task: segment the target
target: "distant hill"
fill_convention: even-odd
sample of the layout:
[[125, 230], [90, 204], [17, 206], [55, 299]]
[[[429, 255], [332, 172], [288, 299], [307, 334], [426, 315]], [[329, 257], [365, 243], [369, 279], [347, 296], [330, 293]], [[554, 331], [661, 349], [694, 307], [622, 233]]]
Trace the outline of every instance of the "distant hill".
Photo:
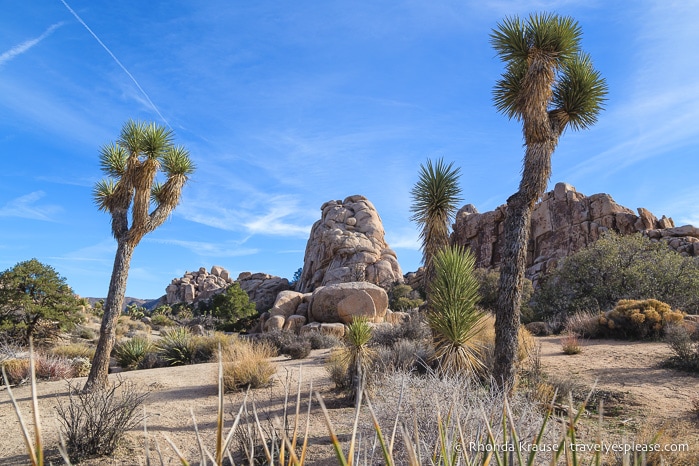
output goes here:
[[[161, 302], [162, 297], [153, 299], [142, 299], [130, 297], [124, 297], [124, 303], [122, 307], [122, 312], [128, 305], [135, 304], [146, 309], [151, 310], [155, 309]], [[92, 306], [100, 300], [104, 300], [107, 298], [100, 298], [88, 297], [87, 299]]]

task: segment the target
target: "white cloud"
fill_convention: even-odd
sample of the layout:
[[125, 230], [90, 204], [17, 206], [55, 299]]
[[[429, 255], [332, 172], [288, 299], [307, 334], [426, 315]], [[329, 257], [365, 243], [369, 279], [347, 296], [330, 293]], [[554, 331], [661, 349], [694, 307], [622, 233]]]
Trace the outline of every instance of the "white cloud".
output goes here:
[[36, 38], [24, 42], [13, 47], [9, 50], [1, 54], [0, 55], [0, 66], [1, 66], [16, 57], [26, 52], [46, 38], [54, 32], [54, 31], [65, 23], [60, 22], [50, 26], [46, 31]]
[[207, 242], [179, 240], [173, 239], [146, 239], [146, 241], [183, 247], [200, 256], [209, 257], [232, 257], [247, 256], [257, 254], [260, 250], [253, 248], [240, 248], [240, 243], [231, 243], [222, 244]]
[[58, 221], [53, 217], [62, 210], [61, 206], [54, 205], [37, 205], [36, 203], [45, 196], [45, 192], [41, 191], [35, 191], [23, 196], [8, 201], [4, 206], [0, 207], [0, 217], [14, 217], [46, 221]]
[[[307, 238], [312, 224], [299, 224], [298, 219], [306, 218], [307, 214], [299, 209], [297, 201], [293, 197], [281, 195], [271, 197], [255, 196], [251, 199], [246, 200], [238, 200], [235, 204], [245, 207], [236, 209], [228, 208], [210, 201], [194, 202], [184, 203], [176, 212], [187, 220], [221, 230], [242, 232], [250, 236], [255, 235], [264, 235]], [[258, 214], [259, 210], [265, 213]]]
[[386, 240], [390, 248], [394, 249], [398, 249], [419, 250], [421, 246], [419, 238], [419, 234], [417, 231], [404, 229], [396, 233], [386, 233]]

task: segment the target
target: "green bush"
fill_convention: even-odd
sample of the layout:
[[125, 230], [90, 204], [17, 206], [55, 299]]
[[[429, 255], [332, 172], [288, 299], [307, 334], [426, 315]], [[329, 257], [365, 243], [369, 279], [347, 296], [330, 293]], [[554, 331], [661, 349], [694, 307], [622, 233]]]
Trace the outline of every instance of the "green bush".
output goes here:
[[410, 310], [418, 307], [424, 303], [424, 300], [420, 298], [419, 293], [406, 284], [397, 284], [388, 289], [389, 301], [389, 308], [395, 311]]
[[599, 317], [600, 327], [606, 335], [611, 337], [640, 339], [647, 338], [656, 338], [661, 336], [666, 326], [678, 323], [683, 320], [683, 314], [678, 311], [673, 311], [668, 304], [652, 299], [646, 300], [620, 300], [613, 310], [604, 315]]
[[621, 299], [655, 299], [668, 303], [671, 307], [693, 313], [699, 312], [699, 258], [684, 257], [672, 250], [662, 241], [655, 242], [641, 235], [620, 236], [613, 233], [608, 233], [586, 248], [563, 260], [560, 266], [543, 280], [532, 300], [536, 320], [557, 318], [581, 311], [587, 311], [595, 313], [608, 311]]
[[18, 263], [13, 267], [0, 273], [0, 328], [21, 331], [26, 344], [31, 337], [36, 342], [41, 339], [51, 340], [57, 336], [60, 328], [68, 329], [82, 320], [79, 310], [79, 305], [73, 291], [66, 283], [66, 279], [62, 277], [51, 267], [42, 263], [35, 259], [30, 260]]
[[209, 302], [200, 304], [198, 310], [198, 314], [209, 314], [217, 320], [216, 329], [224, 331], [241, 331], [245, 330], [252, 325], [254, 319], [257, 315], [255, 304], [250, 302], [248, 294], [242, 290], [237, 282], [233, 282], [225, 291], [214, 296]]

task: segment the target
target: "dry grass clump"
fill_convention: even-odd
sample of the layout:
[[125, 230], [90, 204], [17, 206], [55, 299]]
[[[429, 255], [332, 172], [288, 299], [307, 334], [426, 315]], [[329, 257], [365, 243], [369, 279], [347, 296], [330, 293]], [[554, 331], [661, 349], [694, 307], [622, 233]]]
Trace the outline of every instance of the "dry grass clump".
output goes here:
[[564, 353], [568, 355], [573, 355], [578, 354], [582, 352], [582, 345], [577, 335], [573, 333], [568, 333], [561, 338], [561, 346]]
[[81, 358], [86, 358], [91, 361], [94, 356], [95, 348], [82, 343], [71, 343], [71, 344], [56, 346], [50, 350], [50, 354], [68, 359]]
[[[482, 347], [483, 362], [488, 369], [488, 373], [492, 373], [495, 359], [495, 318], [492, 314], [487, 314], [483, 321], [482, 327], [475, 338]], [[518, 352], [517, 359], [519, 364], [524, 364], [535, 347], [535, 342], [534, 338], [528, 330], [520, 325], [518, 336]]]
[[656, 338], [661, 336], [665, 327], [672, 324], [681, 322], [684, 318], [682, 311], [673, 311], [669, 305], [655, 299], [639, 300], [625, 300], [619, 301], [613, 310], [598, 319], [600, 324], [606, 334], [613, 337], [642, 339], [647, 338]]
[[[35, 375], [39, 379], [55, 380], [82, 376], [84, 372], [84, 362], [79, 357], [72, 359], [48, 354], [38, 353], [34, 355], [35, 365]], [[30, 381], [30, 362], [29, 355], [26, 354], [21, 357], [11, 358], [4, 360], [0, 364], [7, 374], [9, 383], [15, 385]]]
[[[433, 372], [424, 377], [406, 372], [397, 371], [385, 373], [373, 382], [371, 402], [380, 426], [391, 427], [399, 418], [411, 432], [419, 432], [419, 443], [423, 459], [434, 458], [435, 446], [440, 444], [440, 437], [446, 428], [460, 430], [454, 439], [463, 438], [467, 442], [462, 448], [468, 448], [469, 442], [484, 445], [489, 444], [488, 433], [489, 428], [498, 442], [502, 440], [502, 421], [505, 398], [495, 385], [483, 385], [478, 379], [462, 374], [441, 376]], [[507, 419], [516, 430], [520, 439], [535, 439], [542, 428], [544, 417], [537, 404], [532, 402], [528, 394], [520, 392], [507, 401], [512, 414]], [[409, 454], [404, 438], [399, 435], [393, 449], [395, 464], [409, 464]], [[554, 431], [552, 427], [546, 427], [543, 432], [542, 443], [554, 442]], [[372, 438], [371, 429], [367, 426], [365, 436]], [[535, 464], [548, 464], [543, 457]], [[438, 464], [457, 464], [454, 462], [439, 462]], [[467, 450], [458, 455], [465, 455]]]
[[269, 385], [275, 372], [275, 367], [268, 359], [276, 355], [275, 349], [267, 343], [250, 341], [243, 339], [237, 339], [234, 344], [221, 348], [221, 354], [223, 365], [223, 382], [225, 391], [230, 391], [248, 388], [257, 388]]
[[572, 333], [584, 338], [596, 338], [600, 336], [602, 331], [600, 324], [600, 315], [598, 314], [587, 311], [580, 311], [566, 317], [564, 325], [564, 331], [568, 333]]
[[143, 322], [134, 320], [133, 320], [128, 316], [120, 316], [115, 329], [115, 333], [117, 337], [127, 337], [131, 338], [138, 335], [149, 335], [152, 328]]

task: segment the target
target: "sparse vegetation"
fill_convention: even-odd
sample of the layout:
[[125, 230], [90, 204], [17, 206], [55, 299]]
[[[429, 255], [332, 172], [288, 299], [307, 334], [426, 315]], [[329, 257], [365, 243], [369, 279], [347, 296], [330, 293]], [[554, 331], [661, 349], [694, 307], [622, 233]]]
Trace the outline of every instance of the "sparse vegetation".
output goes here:
[[670, 249], [663, 241], [655, 242], [640, 234], [622, 236], [609, 232], [586, 248], [564, 259], [559, 267], [544, 279], [534, 295], [532, 301], [536, 319], [542, 320], [584, 312], [596, 313], [610, 311], [620, 299], [640, 300], [653, 298], [668, 304], [673, 308], [692, 313], [699, 312], [699, 259], [683, 256]]
[[673, 352], [673, 355], [668, 362], [672, 366], [681, 369], [695, 372], [699, 372], [699, 332], [695, 329], [690, 330], [686, 325], [680, 323], [671, 325], [666, 328], [664, 339]]

